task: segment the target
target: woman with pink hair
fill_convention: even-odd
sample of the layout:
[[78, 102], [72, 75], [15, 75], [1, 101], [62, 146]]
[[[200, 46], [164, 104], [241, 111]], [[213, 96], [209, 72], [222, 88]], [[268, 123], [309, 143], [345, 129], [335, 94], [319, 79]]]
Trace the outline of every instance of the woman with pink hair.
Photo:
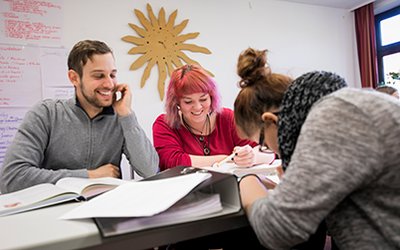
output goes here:
[[249, 140], [241, 139], [237, 132], [234, 120], [233, 111], [227, 108], [221, 108], [220, 103], [220, 98], [215, 81], [204, 69], [197, 65], [185, 65], [172, 72], [171, 79], [167, 90], [165, 108], [167, 112], [158, 116], [153, 125], [153, 143], [159, 155], [160, 161], [160, 171], [177, 166], [192, 166], [196, 167], [205, 166], [209, 166], [222, 160], [233, 153], [235, 155], [230, 159], [240, 166], [246, 167], [263, 162], [271, 162], [274, 158], [274, 154], [266, 154], [259, 151], [257, 143]]

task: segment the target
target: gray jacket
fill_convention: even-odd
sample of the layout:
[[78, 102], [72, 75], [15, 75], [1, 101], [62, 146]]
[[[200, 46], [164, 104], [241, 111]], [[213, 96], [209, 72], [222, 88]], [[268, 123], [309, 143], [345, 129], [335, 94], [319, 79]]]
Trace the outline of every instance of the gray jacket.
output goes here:
[[307, 239], [315, 231], [322, 220], [326, 219], [328, 230], [340, 249], [400, 249], [400, 159], [399, 155], [400, 143], [400, 102], [391, 96], [373, 91], [345, 88], [325, 97], [313, 105], [302, 128], [290, 163], [279, 186], [266, 197], [255, 202], [252, 207], [249, 219], [262, 243], [270, 249], [286, 249]]
[[140, 126], [134, 114], [124, 117], [119, 117], [114, 111], [112, 107], [105, 108], [101, 113], [91, 120], [74, 98], [67, 100], [45, 100], [35, 105], [33, 109], [27, 112], [22, 123], [19, 128], [12, 143], [7, 150], [3, 165], [0, 171], [0, 188], [2, 193], [13, 192], [40, 183], [53, 183], [64, 177], [88, 177], [87, 169], [94, 169], [108, 163], [120, 166], [122, 154], [125, 154], [133, 170], [143, 177], [147, 177], [157, 173], [159, 160], [156, 151]]

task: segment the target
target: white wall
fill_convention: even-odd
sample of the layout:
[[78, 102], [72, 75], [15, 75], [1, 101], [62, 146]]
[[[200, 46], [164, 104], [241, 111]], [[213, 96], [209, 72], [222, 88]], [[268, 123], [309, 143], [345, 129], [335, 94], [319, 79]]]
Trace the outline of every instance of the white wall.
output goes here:
[[377, 15], [390, 9], [394, 8], [398, 6], [400, 6], [400, 0], [376, 0], [374, 3], [374, 14]]
[[167, 17], [177, 8], [178, 13], [175, 25], [186, 19], [190, 21], [182, 33], [200, 32], [198, 38], [185, 42], [207, 47], [213, 54], [207, 55], [200, 53], [184, 52], [191, 58], [195, 60], [214, 73], [223, 99], [223, 105], [232, 108], [238, 90], [237, 85], [236, 64], [239, 53], [250, 46], [259, 49], [268, 49], [270, 65], [274, 71], [290, 75], [294, 77], [311, 70], [326, 70], [336, 72], [344, 77], [350, 85], [360, 86], [355, 45], [353, 13], [345, 10], [291, 3], [273, 0], [221, 0], [217, 1], [209, 0], [117, 0], [65, 0], [64, 5], [64, 28], [63, 45], [69, 49], [79, 40], [88, 39], [102, 40], [112, 47], [117, 60], [119, 82], [129, 83], [134, 93], [133, 107], [141, 124], [150, 139], [152, 138], [151, 127], [157, 115], [163, 112], [163, 102], [160, 101], [157, 90], [158, 71], [154, 67], [145, 87], [141, 90], [139, 83], [145, 66], [136, 71], [129, 71], [130, 64], [139, 56], [126, 54], [133, 45], [122, 41], [121, 37], [128, 35], [139, 36], [127, 24], [133, 23], [142, 27], [133, 11], [136, 8], [148, 16], [145, 4], [150, 3], [157, 17], [160, 8], [164, 7]]

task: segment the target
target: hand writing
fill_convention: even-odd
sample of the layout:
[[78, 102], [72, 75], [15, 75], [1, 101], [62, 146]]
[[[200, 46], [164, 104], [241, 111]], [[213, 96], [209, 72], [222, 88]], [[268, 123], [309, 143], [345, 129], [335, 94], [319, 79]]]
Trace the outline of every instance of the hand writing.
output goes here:
[[255, 161], [255, 155], [253, 151], [253, 148], [249, 145], [245, 145], [247, 146], [240, 147], [236, 147], [234, 148], [234, 152], [236, 152], [236, 154], [233, 158], [233, 160], [237, 166], [242, 167], [250, 167], [254, 165]]

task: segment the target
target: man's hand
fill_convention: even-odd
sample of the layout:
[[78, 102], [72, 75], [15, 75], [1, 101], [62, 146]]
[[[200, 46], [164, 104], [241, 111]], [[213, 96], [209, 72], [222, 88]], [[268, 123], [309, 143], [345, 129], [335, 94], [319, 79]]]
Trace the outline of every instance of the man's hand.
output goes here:
[[92, 170], [88, 170], [87, 169], [89, 178], [112, 177], [119, 178], [120, 176], [120, 171], [119, 167], [109, 163]]
[[[115, 88], [115, 92], [114, 97], [115, 99], [113, 103], [113, 107], [116, 112], [119, 116], [126, 116], [132, 113], [131, 106], [132, 99], [132, 95], [129, 86], [126, 84], [117, 84]], [[121, 97], [117, 100], [117, 92], [121, 93]]]

